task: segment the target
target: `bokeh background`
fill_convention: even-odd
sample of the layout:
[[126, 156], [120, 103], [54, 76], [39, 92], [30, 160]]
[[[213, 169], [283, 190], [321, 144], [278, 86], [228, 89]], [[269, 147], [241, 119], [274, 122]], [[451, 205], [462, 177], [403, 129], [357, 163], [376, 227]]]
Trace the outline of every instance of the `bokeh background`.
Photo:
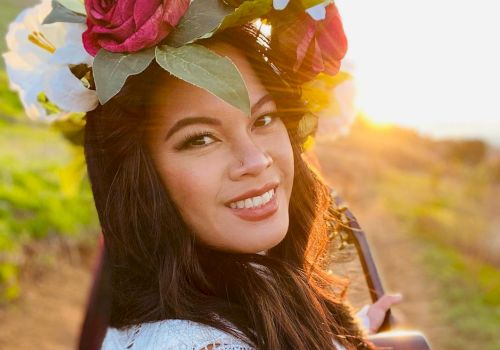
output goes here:
[[[337, 0], [351, 46], [343, 68], [352, 78], [347, 91], [331, 91], [347, 101], [338, 113], [355, 117], [347, 133], [340, 135], [332, 124], [324, 124], [310, 152], [328, 183], [345, 199], [365, 230], [387, 290], [404, 294], [404, 302], [393, 310], [401, 328], [419, 329], [425, 333], [435, 349], [500, 349], [500, 107], [498, 103], [500, 90], [500, 22], [496, 19], [500, 4], [492, 0], [463, 1], [439, 0], [404, 1], [388, 0]], [[72, 145], [53, 128], [26, 119], [16, 94], [10, 92], [2, 61], [0, 72], [0, 349], [66, 349], [74, 347], [81, 323], [94, 265], [99, 228], [80, 148]], [[0, 52], [7, 50], [4, 38], [8, 24], [22, 8], [34, 4], [35, 0], [0, 0]], [[345, 268], [334, 260], [332, 269], [351, 278], [352, 290], [357, 291], [364, 284], [358, 269], [349, 262]], [[350, 293], [351, 302], [356, 308], [364, 303], [359, 293]]]

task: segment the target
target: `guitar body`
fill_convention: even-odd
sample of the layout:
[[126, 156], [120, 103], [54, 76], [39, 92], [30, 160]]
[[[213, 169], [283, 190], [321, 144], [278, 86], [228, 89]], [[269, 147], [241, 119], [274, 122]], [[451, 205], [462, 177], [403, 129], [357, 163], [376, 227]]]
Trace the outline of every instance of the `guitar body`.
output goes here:
[[369, 340], [379, 349], [410, 350], [431, 350], [430, 346], [427, 340], [423, 334], [417, 331], [388, 331], [379, 333], [369, 336]]

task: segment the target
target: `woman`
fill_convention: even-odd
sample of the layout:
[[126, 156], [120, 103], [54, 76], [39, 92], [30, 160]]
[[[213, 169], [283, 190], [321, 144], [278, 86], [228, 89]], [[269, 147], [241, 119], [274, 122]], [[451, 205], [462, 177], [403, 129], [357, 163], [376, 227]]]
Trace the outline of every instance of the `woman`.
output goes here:
[[229, 57], [239, 69], [248, 88], [252, 109], [251, 117], [206, 91], [171, 76], [154, 63], [144, 72], [129, 79], [119, 94], [110, 101], [87, 115], [85, 151], [96, 204], [113, 267], [111, 327], [104, 342], [105, 350], [119, 346], [176, 348], [181, 345], [196, 349], [221, 347], [225, 349], [298, 349], [369, 348], [349, 310], [332, 291], [337, 282], [323, 272], [327, 230], [324, 214], [330, 204], [329, 190], [309, 169], [301, 157], [301, 140], [296, 129], [304, 111], [297, 93], [273, 67], [276, 57], [263, 55], [254, 29], [246, 27], [226, 31], [202, 43], [220, 55]]
[[[164, 40], [181, 17], [199, 20], [198, 2], [147, 2], [86, 0], [85, 9], [57, 7], [44, 21], [81, 22], [82, 13], [88, 15], [82, 43], [89, 54], [96, 56], [92, 67], [63, 55], [76, 52], [74, 45], [66, 50], [57, 48], [41, 30], [30, 33], [30, 41], [56, 58], [47, 61], [73, 74], [56, 89], [47, 88], [47, 100], [36, 94], [20, 94], [24, 98], [37, 95], [36, 103], [49, 102], [69, 111], [87, 111], [84, 145], [89, 177], [111, 264], [111, 314], [104, 349], [361, 349], [372, 348], [342, 297], [343, 286], [325, 272], [328, 230], [326, 213], [331, 203], [328, 189], [301, 158], [303, 141], [310, 133], [304, 120], [307, 110], [300, 94], [300, 84], [321, 72], [335, 74], [346, 49], [341, 26], [336, 36], [327, 31], [340, 24], [335, 6], [327, 3], [306, 9], [307, 15], [299, 2], [294, 2], [282, 13], [283, 4], [277, 4], [269, 16], [275, 25], [273, 34], [283, 37], [270, 41], [251, 24], [240, 25], [241, 18], [248, 22], [249, 7], [264, 16], [257, 2], [245, 2], [221, 17], [215, 9], [206, 16], [219, 15], [219, 30], [197, 34], [198, 46], [190, 46], [190, 38], [185, 44], [216, 66], [190, 60], [171, 47], [150, 49]], [[372, 329], [381, 323], [385, 311], [394, 300], [384, 299], [368, 311]], [[296, 19], [308, 24], [307, 40], [297, 42], [288, 28]], [[229, 58], [239, 74], [232, 75], [234, 84], [218, 78], [234, 71], [222, 57]], [[24, 51], [8, 55], [7, 65], [10, 73]], [[228, 68], [213, 79], [201, 79], [220, 64]], [[248, 92], [249, 110], [242, 104], [236, 85]], [[164, 58], [173, 51], [178, 55], [171, 62]], [[177, 32], [169, 45], [185, 37]], [[76, 83], [78, 90], [64, 91]], [[95, 88], [101, 103], [96, 107]], [[314, 36], [313, 51], [307, 48]], [[22, 78], [16, 86], [23, 92]], [[47, 76], [55, 77], [53, 66]], [[197, 68], [195, 74], [184, 66]]]

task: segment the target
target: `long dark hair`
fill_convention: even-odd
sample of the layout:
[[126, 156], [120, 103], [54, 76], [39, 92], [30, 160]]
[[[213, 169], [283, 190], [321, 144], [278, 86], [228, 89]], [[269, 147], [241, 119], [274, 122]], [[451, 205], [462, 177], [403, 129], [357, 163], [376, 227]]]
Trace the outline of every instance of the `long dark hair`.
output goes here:
[[336, 291], [337, 281], [325, 272], [328, 233], [324, 215], [331, 201], [328, 189], [301, 158], [301, 139], [297, 133], [297, 125], [304, 109], [300, 102], [300, 92], [279, 68], [279, 56], [257, 31], [248, 27], [224, 31], [212, 40], [224, 41], [242, 50], [269, 91], [274, 97], [285, 121], [292, 145], [295, 165], [295, 175], [289, 210], [289, 229], [283, 241], [263, 255], [234, 253], [219, 251], [197, 242], [172, 201], [158, 175], [145, 142], [146, 132], [153, 108], [150, 95], [167, 73], [154, 62], [143, 73], [129, 78], [120, 93], [107, 103], [88, 113], [85, 128], [85, 154], [95, 202], [111, 262], [112, 301], [110, 326], [122, 328], [141, 323], [169, 319], [185, 319], [216, 327], [232, 334], [260, 349], [334, 349], [332, 338], [350, 349], [369, 348], [349, 309]]

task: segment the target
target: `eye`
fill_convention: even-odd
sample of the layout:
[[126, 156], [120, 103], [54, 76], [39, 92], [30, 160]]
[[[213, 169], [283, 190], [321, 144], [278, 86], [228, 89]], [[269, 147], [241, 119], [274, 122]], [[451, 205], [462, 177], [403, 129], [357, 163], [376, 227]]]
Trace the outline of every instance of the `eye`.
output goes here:
[[208, 133], [204, 132], [206, 133], [199, 133], [187, 135], [184, 139], [179, 146], [175, 147], [179, 150], [187, 149], [192, 148], [198, 148], [207, 146], [213, 143], [217, 140], [212, 134]]
[[271, 113], [260, 116], [256, 119], [253, 125], [255, 127], [261, 127], [266, 126], [273, 122], [274, 119], [279, 118]]

